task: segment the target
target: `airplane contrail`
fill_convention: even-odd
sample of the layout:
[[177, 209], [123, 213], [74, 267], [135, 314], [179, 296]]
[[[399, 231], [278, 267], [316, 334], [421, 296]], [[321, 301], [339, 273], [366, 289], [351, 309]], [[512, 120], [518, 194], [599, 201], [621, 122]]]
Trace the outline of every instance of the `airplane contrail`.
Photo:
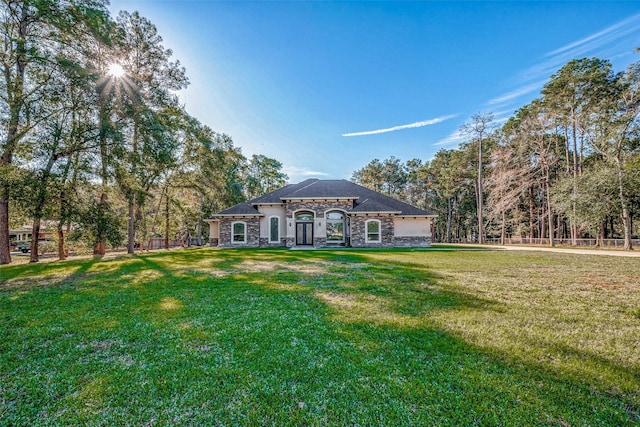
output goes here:
[[431, 125], [439, 123], [457, 116], [457, 114], [440, 117], [428, 120], [417, 122], [405, 125], [396, 126], [389, 128], [367, 131], [360, 132], [346, 133], [342, 134], [343, 137], [362, 136], [379, 134], [397, 131], [412, 128], [417, 128]]

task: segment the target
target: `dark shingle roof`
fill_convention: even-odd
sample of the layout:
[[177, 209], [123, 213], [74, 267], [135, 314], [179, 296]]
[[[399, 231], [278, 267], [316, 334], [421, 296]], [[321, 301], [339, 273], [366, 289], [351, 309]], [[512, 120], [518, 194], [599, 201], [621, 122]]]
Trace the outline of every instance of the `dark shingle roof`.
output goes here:
[[248, 203], [256, 205], [257, 204], [280, 204], [283, 202], [282, 198], [288, 194], [296, 191], [304, 187], [315, 180], [309, 179], [297, 184], [290, 184], [259, 197], [251, 200]]
[[[431, 213], [395, 199], [378, 192], [369, 189], [348, 181], [344, 181], [352, 186], [354, 190], [358, 192], [360, 197], [353, 209], [358, 209], [360, 205], [364, 205], [366, 201], [376, 202], [377, 204], [381, 204], [392, 209], [402, 216], [431, 216]], [[377, 212], [373, 210], [366, 210], [369, 212]]]
[[402, 216], [429, 216], [433, 214], [380, 193], [346, 180], [329, 180], [309, 179], [296, 184], [290, 184], [247, 202], [232, 207], [213, 216], [250, 215], [261, 215], [256, 208], [257, 205], [270, 204], [282, 204], [285, 200], [296, 199], [319, 199], [344, 198], [353, 199], [353, 208], [347, 212], [359, 213], [392, 212]]
[[354, 208], [349, 210], [349, 212], [356, 213], [374, 213], [376, 212], [381, 213], [383, 212], [388, 213], [400, 213], [402, 212], [389, 206], [374, 200], [367, 199], [356, 205]]
[[253, 205], [246, 203], [242, 203], [237, 205], [233, 206], [214, 215], [215, 216], [263, 216]]
[[307, 184], [294, 191], [289, 192], [283, 199], [309, 198], [353, 198], [355, 199], [359, 197], [359, 193], [352, 182], [345, 180], [321, 180], [316, 179], [304, 181]]

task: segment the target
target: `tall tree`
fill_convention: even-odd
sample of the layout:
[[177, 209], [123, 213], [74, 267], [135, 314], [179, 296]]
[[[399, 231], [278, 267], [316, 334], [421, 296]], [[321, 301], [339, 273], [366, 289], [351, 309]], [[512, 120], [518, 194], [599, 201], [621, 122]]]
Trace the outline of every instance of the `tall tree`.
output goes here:
[[392, 196], [399, 197], [404, 189], [407, 181], [407, 169], [403, 162], [399, 159], [393, 156], [389, 157], [391, 158], [383, 160], [383, 175], [384, 179], [383, 186], [383, 190], [387, 195]]
[[12, 184], [9, 178], [15, 154], [36, 140], [24, 138], [50, 114], [50, 110], [42, 110], [43, 101], [49, 97], [48, 87], [52, 78], [63, 59], [60, 48], [69, 39], [74, 39], [77, 31], [88, 26], [95, 30], [100, 22], [108, 16], [106, 9], [106, 1], [96, 0], [80, 0], [73, 2], [58, 0], [38, 2], [26, 0], [3, 0], [0, 4], [0, 30], [3, 40], [0, 44], [0, 54], [3, 79], [0, 83], [0, 109], [7, 118], [3, 125], [2, 133], [4, 137], [0, 144], [0, 175], [3, 179], [0, 183], [0, 265], [11, 262], [9, 250], [9, 201]]
[[249, 161], [246, 170], [246, 186], [247, 198], [251, 199], [281, 187], [286, 184], [288, 177], [282, 170], [282, 163], [272, 158], [262, 155], [256, 155], [254, 154]]
[[373, 160], [363, 168], [354, 172], [351, 179], [355, 183], [386, 194], [390, 196], [400, 197], [407, 181], [407, 170], [405, 164], [398, 158], [393, 156], [381, 162], [377, 159]]
[[477, 150], [477, 182], [476, 193], [477, 207], [478, 229], [478, 243], [483, 244], [484, 242], [483, 198], [484, 200], [483, 189], [483, 170], [484, 166], [483, 155], [483, 142], [489, 135], [493, 128], [493, 114], [489, 113], [477, 113], [472, 115], [470, 121], [463, 125], [461, 129], [462, 133], [468, 136], [471, 140], [472, 144], [476, 146]]
[[[465, 152], [456, 149], [438, 151], [430, 163], [428, 172], [430, 176], [431, 188], [435, 195], [434, 206], [441, 216], [445, 218], [445, 229], [441, 236], [444, 236], [443, 240], [447, 242], [452, 242], [452, 234], [454, 217], [461, 217], [461, 212], [460, 207], [465, 204], [464, 197], [469, 191], [467, 189], [473, 179], [473, 172], [468, 169]], [[460, 235], [460, 229], [456, 234]]]
[[[584, 155], [584, 149], [583, 142], [585, 138], [586, 122], [602, 94], [601, 90], [605, 87], [611, 73], [611, 65], [608, 61], [596, 58], [585, 58], [570, 61], [557, 72], [544, 87], [542, 91], [544, 101], [552, 111], [556, 112], [559, 120], [561, 120], [566, 144], [566, 156], [568, 172], [573, 176], [574, 186], [573, 190], [574, 196], [578, 191], [578, 178], [582, 171], [582, 162]], [[576, 223], [571, 223], [571, 234], [572, 244], [576, 245], [579, 231]], [[577, 207], [573, 206], [572, 218], [577, 218]], [[573, 162], [568, 161], [571, 155]]]
[[630, 65], [627, 71], [618, 75], [608, 74], [608, 79], [601, 79], [596, 82], [600, 85], [598, 92], [597, 104], [589, 118], [592, 130], [588, 135], [589, 144], [614, 168], [616, 174], [617, 193], [624, 233], [624, 249], [631, 250], [632, 246], [631, 240], [632, 230], [630, 206], [631, 195], [627, 192], [625, 184], [628, 180], [625, 165], [634, 155], [638, 155], [637, 142], [640, 138], [640, 62]]
[[351, 179], [351, 181], [375, 191], [382, 192], [384, 184], [384, 167], [379, 159], [373, 159], [364, 167], [353, 172]]
[[430, 186], [432, 184], [429, 173], [429, 162], [423, 162], [419, 159], [415, 158], [407, 161], [405, 165], [406, 176], [405, 190], [401, 198], [408, 203], [422, 208], [427, 209], [429, 204]]
[[[494, 192], [491, 197], [491, 205], [496, 206], [503, 206], [507, 209], [515, 209], [522, 198], [529, 192], [530, 209], [529, 220], [529, 237], [534, 238], [534, 205], [535, 201], [532, 195], [539, 192], [546, 215], [546, 220], [550, 245], [554, 246], [554, 217], [550, 195], [550, 187], [554, 178], [553, 174], [559, 161], [556, 145], [556, 139], [553, 134], [553, 116], [549, 114], [547, 107], [539, 100], [535, 100], [519, 110], [502, 128], [501, 132], [504, 137], [505, 144], [499, 145], [494, 152], [495, 160], [493, 171], [494, 178], [502, 185], [506, 184], [503, 179], [505, 173], [512, 179], [508, 190], [499, 185], [493, 188]], [[505, 190], [504, 195], [497, 194], [494, 190]]]
[[177, 111], [177, 98], [171, 92], [185, 88], [188, 83], [184, 69], [179, 62], [170, 62], [171, 51], [163, 47], [161, 37], [152, 23], [137, 13], [120, 12], [117, 21], [122, 34], [117, 45], [119, 51], [117, 63], [111, 66], [113, 77], [119, 80], [122, 96], [121, 111], [123, 119], [122, 128], [125, 137], [120, 162], [117, 162], [116, 179], [128, 202], [128, 252], [133, 254], [135, 239], [135, 218], [136, 204], [143, 204], [143, 199], [150, 186], [154, 185], [159, 175], [159, 170], [175, 159], [172, 155], [174, 147], [170, 124], [180, 122], [167, 120], [172, 110]]

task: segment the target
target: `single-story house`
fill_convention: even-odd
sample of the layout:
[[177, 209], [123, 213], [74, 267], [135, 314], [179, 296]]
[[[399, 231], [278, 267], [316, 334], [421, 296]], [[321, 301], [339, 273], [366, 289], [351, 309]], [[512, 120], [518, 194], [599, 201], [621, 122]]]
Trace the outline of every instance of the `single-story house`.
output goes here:
[[345, 180], [329, 180], [309, 179], [297, 184], [291, 184], [249, 201], [226, 209], [206, 220], [210, 226], [210, 245], [221, 247], [313, 247], [336, 246], [365, 247], [430, 247], [435, 215], [377, 192]]

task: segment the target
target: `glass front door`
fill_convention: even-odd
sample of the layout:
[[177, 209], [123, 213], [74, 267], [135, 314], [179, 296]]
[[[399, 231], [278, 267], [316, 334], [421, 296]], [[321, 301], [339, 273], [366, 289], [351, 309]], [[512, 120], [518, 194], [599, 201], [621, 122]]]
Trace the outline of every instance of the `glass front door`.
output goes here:
[[313, 222], [297, 222], [296, 225], [296, 245], [313, 245]]

